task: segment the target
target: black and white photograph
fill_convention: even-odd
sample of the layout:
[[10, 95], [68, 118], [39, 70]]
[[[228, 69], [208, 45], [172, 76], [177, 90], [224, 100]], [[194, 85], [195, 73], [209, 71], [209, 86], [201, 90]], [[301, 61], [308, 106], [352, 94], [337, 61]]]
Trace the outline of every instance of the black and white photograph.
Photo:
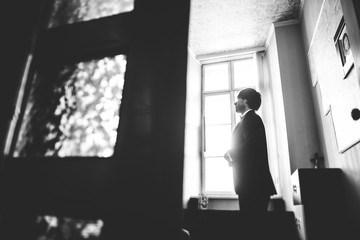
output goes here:
[[2, 2], [0, 109], [0, 240], [354, 240], [360, 239], [360, 39], [360, 1], [354, 0], [54, 0], [17, 0]]
[[342, 18], [337, 30], [336, 34], [334, 38], [339, 58], [342, 68], [344, 76], [344, 80], [346, 78], [349, 72], [353, 67], [354, 65], [354, 61], [351, 48], [351, 45], [344, 18]]

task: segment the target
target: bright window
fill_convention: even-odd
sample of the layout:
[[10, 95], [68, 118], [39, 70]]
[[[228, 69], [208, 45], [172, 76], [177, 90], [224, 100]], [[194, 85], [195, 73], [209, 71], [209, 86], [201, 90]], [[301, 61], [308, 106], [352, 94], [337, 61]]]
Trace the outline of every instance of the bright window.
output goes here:
[[255, 63], [252, 55], [247, 57], [231, 61], [227, 61], [219, 63], [204, 64], [202, 67], [203, 81], [203, 122], [202, 126], [203, 138], [203, 175], [202, 182], [203, 192], [210, 194], [234, 194], [232, 171], [227, 162], [223, 157], [224, 153], [230, 149], [232, 132], [239, 120], [239, 115], [235, 114], [234, 103], [240, 90], [247, 87], [258, 88], [257, 75]]
[[118, 55], [113, 57], [109, 57], [71, 64], [66, 64], [57, 69], [46, 74], [37, 74], [31, 88], [19, 134], [14, 152], [14, 157], [41, 156], [54, 156], [58, 157], [77, 156], [86, 156], [109, 157], [113, 155], [117, 136], [117, 131], [119, 120], [119, 112], [122, 96], [126, 63], [125, 55]]
[[[47, 3], [53, 7], [50, 13], [50, 6], [44, 5], [44, 9], [48, 9], [50, 15], [46, 14], [40, 18], [52, 29], [43, 29], [36, 34], [37, 41], [30, 53], [20, 88], [14, 114], [8, 134], [4, 153], [12, 157], [21, 158], [33, 157], [39, 159], [44, 157], [53, 158], [109, 158], [113, 156], [117, 148], [118, 128], [121, 121], [120, 110], [123, 99], [123, 92], [127, 60], [125, 52], [129, 45], [122, 23], [129, 23], [132, 15], [126, 14], [119, 14], [133, 9], [134, 0], [107, 0], [103, 1], [85, 0], [74, 0], [64, 1], [57, 0]], [[120, 31], [102, 31], [104, 29], [117, 29]], [[102, 33], [94, 37], [94, 32]], [[81, 21], [81, 24], [74, 24]], [[120, 32], [124, 34], [114, 34]]]

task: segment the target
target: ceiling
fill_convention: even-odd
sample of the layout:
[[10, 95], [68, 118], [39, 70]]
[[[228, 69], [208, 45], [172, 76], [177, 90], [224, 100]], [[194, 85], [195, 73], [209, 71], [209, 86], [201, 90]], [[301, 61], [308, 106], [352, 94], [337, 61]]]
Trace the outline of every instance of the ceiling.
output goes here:
[[240, 50], [265, 46], [265, 43], [270, 31], [272, 23], [290, 20], [298, 20], [300, 15], [302, 2], [304, 0], [191, 0], [190, 22], [189, 31], [189, 47], [196, 56]]

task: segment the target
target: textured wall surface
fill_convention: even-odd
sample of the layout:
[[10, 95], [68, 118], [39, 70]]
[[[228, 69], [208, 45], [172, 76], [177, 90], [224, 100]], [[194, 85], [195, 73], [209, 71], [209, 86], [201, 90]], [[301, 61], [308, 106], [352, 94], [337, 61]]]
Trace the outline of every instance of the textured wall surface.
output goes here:
[[313, 165], [310, 160], [319, 149], [319, 143], [317, 134], [316, 121], [314, 117], [313, 103], [310, 91], [310, 83], [306, 60], [306, 55], [304, 52], [303, 43], [301, 39], [301, 30], [298, 24], [285, 26], [276, 27], [275, 32], [277, 41], [279, 61], [281, 76], [281, 85], [283, 94], [289, 149], [291, 172], [292, 173], [299, 168], [311, 168]]
[[224, 1], [212, 0], [192, 0], [191, 5], [189, 33], [189, 45], [192, 50], [197, 55], [222, 52], [264, 46], [270, 30], [271, 24], [274, 22], [299, 19], [301, 0], [259, 0], [255, 1], [249, 0], [228, 0]]
[[305, 50], [308, 51], [315, 29], [317, 25], [319, 14], [323, 5], [324, 0], [313, 0], [309, 1], [305, 0], [304, 1], [302, 12], [301, 21], [304, 23], [300, 26], [307, 26], [306, 28], [302, 29]]
[[[342, 79], [341, 66], [338, 61], [333, 39], [337, 27], [343, 12], [347, 17], [341, 5], [349, 3], [349, 8], [353, 10], [352, 1], [330, 0], [324, 0], [324, 5], [322, 9], [319, 13], [319, 23], [310, 39], [313, 38], [313, 43], [308, 52], [308, 56], [312, 81], [319, 81], [313, 89], [313, 93], [319, 132], [320, 141], [324, 156], [325, 163], [325, 167], [332, 168], [341, 168], [345, 175], [346, 182], [344, 196], [348, 200], [349, 218], [351, 217], [354, 229], [359, 236], [359, 229], [356, 223], [360, 221], [360, 164], [359, 160], [360, 152], [360, 144], [358, 143], [341, 154], [338, 150], [337, 142], [338, 132], [338, 127], [350, 127], [347, 121], [336, 120], [335, 111], [343, 111], [346, 113], [338, 116], [343, 117], [349, 117], [345, 110], [350, 107], [356, 100], [358, 108], [360, 103], [358, 99], [360, 90], [355, 83], [358, 79], [354, 68], [345, 81]], [[311, 21], [301, 21], [303, 31], [309, 32], [312, 27], [308, 25]], [[316, 14], [318, 9], [305, 7], [303, 11], [310, 11], [307, 13], [302, 16]], [[356, 134], [360, 137], [358, 128], [354, 128], [348, 132], [350, 137]], [[326, 106], [331, 104], [331, 111], [326, 115]], [[309, 2], [313, 0], [306, 0], [305, 5]], [[326, 94], [327, 99], [323, 99]], [[357, 47], [353, 43], [353, 47]]]
[[335, 48], [334, 37], [343, 13], [340, 5], [340, 1], [336, 0], [330, 1], [325, 1], [319, 20], [318, 26], [314, 34], [312, 43], [310, 46], [308, 54], [313, 84], [318, 83], [321, 91], [324, 114], [327, 114], [330, 108], [336, 134], [338, 150], [342, 152], [360, 140], [360, 124], [351, 118], [351, 109], [358, 108], [360, 103], [359, 88], [355, 71], [351, 70], [348, 76], [343, 80], [342, 66]]

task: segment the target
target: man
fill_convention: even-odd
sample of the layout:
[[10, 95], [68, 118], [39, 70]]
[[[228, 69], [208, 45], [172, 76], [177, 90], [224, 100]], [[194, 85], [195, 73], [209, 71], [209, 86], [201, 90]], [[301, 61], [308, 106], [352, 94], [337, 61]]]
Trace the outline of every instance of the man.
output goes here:
[[240, 209], [241, 211], [262, 212], [266, 212], [270, 196], [276, 194], [276, 190], [269, 170], [267, 148], [265, 130], [263, 123], [260, 117], [255, 113], [259, 108], [261, 104], [261, 94], [252, 88], [248, 88], [241, 91], [238, 95], [237, 100], [234, 104], [237, 113], [241, 114], [241, 120], [235, 128], [233, 132], [231, 149], [224, 156], [233, 170], [233, 174], [235, 191], [238, 196]]

